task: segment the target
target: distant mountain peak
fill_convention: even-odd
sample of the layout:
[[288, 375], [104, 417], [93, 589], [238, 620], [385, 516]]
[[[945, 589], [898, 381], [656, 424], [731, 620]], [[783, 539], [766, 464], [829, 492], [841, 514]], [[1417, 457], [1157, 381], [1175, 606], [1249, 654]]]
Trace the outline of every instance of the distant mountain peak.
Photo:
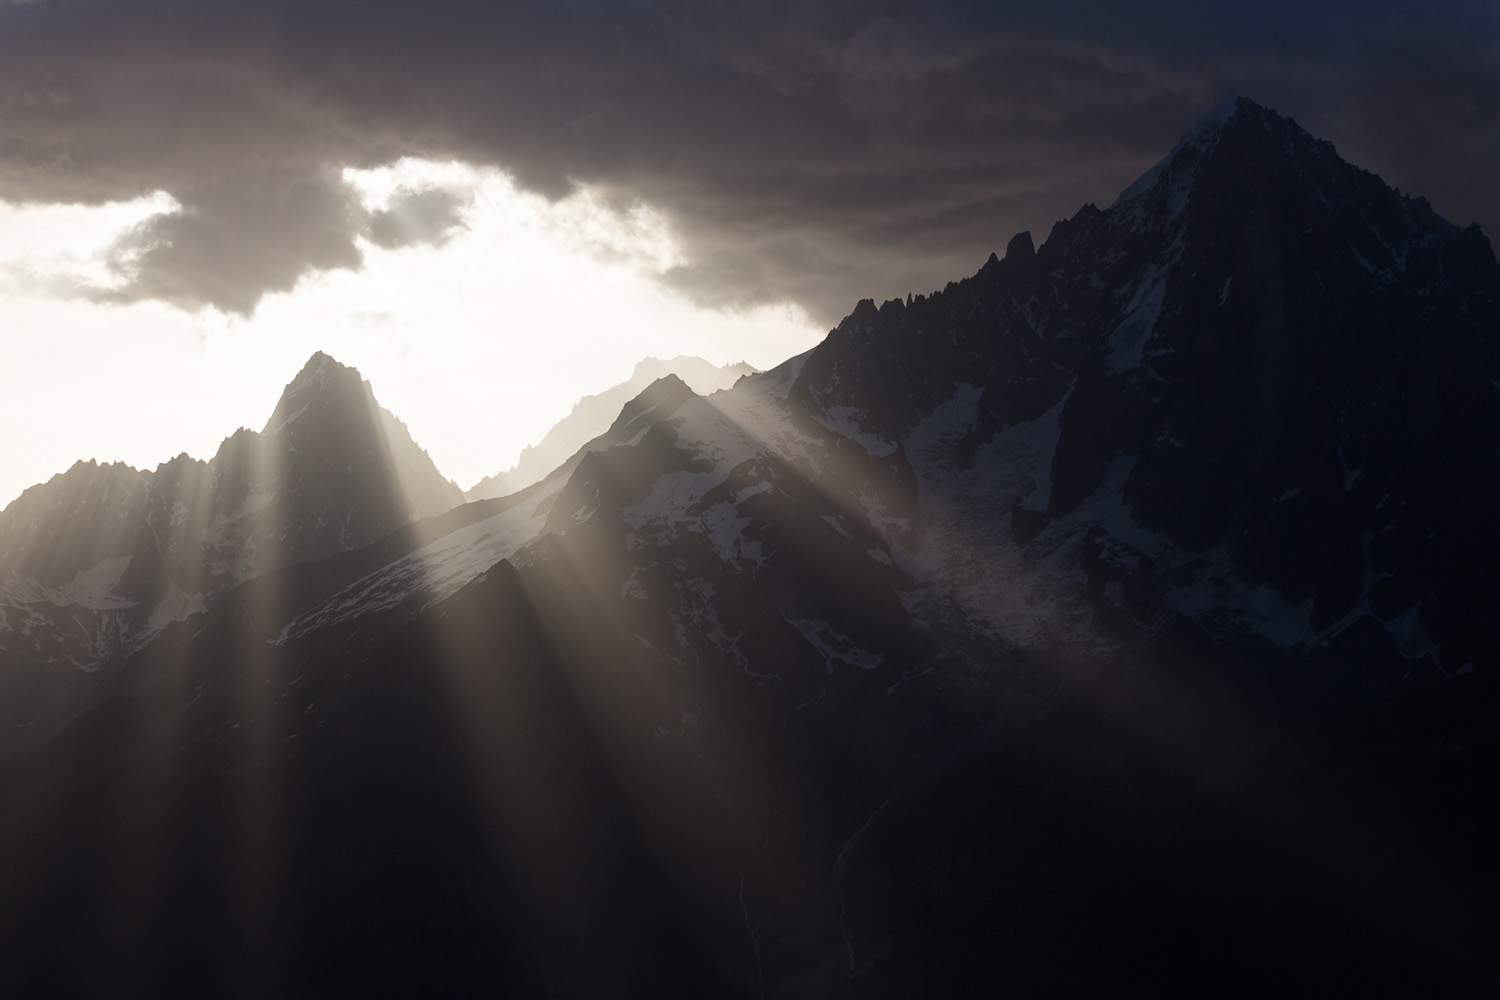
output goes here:
[[330, 355], [321, 350], [317, 350], [309, 357], [298, 377], [331, 369], [343, 369], [347, 367], [343, 365]]
[[674, 412], [686, 399], [695, 395], [693, 389], [677, 375], [669, 372], [651, 383], [648, 387], [624, 406], [609, 431], [618, 432], [634, 423], [643, 416], [655, 412]]
[[463, 501], [462, 492], [436, 469], [429, 455], [414, 442], [407, 427], [377, 401], [372, 385], [354, 368], [342, 364], [324, 352], [316, 351], [284, 390], [255, 447], [274, 447], [289, 479], [314, 484], [323, 502], [348, 510], [358, 505], [355, 486], [381, 496], [396, 514], [384, 510], [375, 520], [384, 526], [439, 513]]
[[373, 390], [357, 369], [342, 364], [324, 352], [318, 350], [309, 359], [300, 371], [285, 387], [276, 407], [261, 433], [268, 434], [283, 430], [301, 415], [316, 398], [338, 400], [340, 409], [347, 409], [352, 404], [373, 404]]
[[644, 386], [668, 374], [674, 374], [691, 382], [712, 383], [722, 381], [726, 372], [735, 372], [736, 376], [753, 372], [754, 368], [743, 361], [719, 366], [697, 356], [679, 355], [667, 359], [648, 356], [637, 363], [632, 373], [631, 382], [639, 382]]
[[326, 387], [330, 380], [359, 374], [357, 370], [342, 364], [332, 357], [320, 350], [312, 354], [299, 372], [287, 386], [284, 392]]
[[510, 469], [485, 478], [467, 492], [468, 500], [478, 500], [503, 496], [520, 490], [542, 479], [565, 462], [591, 440], [609, 431], [626, 406], [669, 375], [690, 393], [708, 395], [731, 386], [756, 369], [743, 361], [719, 366], [699, 357], [681, 355], [665, 360], [647, 356], [636, 364], [629, 380], [580, 399], [568, 416], [552, 427], [539, 443], [524, 448], [517, 464]]

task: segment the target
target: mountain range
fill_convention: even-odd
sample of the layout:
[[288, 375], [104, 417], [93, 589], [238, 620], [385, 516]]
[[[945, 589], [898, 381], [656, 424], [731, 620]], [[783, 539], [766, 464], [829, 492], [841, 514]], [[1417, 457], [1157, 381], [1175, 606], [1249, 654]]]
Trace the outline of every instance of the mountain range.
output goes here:
[[523, 449], [514, 467], [483, 479], [465, 494], [470, 501], [509, 495], [542, 479], [589, 442], [607, 429], [624, 406], [656, 380], [670, 374], [679, 378], [697, 393], [707, 395], [730, 387], [742, 376], [753, 373], [754, 368], [743, 362], [718, 367], [698, 357], [679, 356], [666, 360], [647, 358], [637, 364], [629, 379], [599, 393], [583, 397], [565, 417], [550, 429], [538, 443]]
[[519, 490], [465, 502], [353, 371], [315, 354], [259, 435], [242, 430], [207, 464], [181, 458], [152, 473], [82, 464], [0, 513], [0, 664], [7, 686], [0, 778], [0, 970], [33, 993], [855, 997], [1031, 995], [1136, 986], [1182, 992], [1357, 991], [1492, 992], [1499, 818], [1489, 786], [1500, 747], [1496, 674], [1500, 472], [1500, 267], [1484, 234], [1451, 224], [1266, 107], [1229, 98], [1107, 209], [1087, 204], [1040, 243], [1019, 233], [972, 276], [926, 295], [860, 304], [814, 349], [708, 396], [668, 373], [621, 400], [612, 423]]
[[10, 729], [74, 707], [61, 690], [79, 686], [79, 674], [112, 673], [170, 624], [204, 610], [222, 594], [255, 576], [372, 543], [411, 521], [443, 513], [463, 501], [463, 494], [413, 441], [404, 425], [380, 405], [358, 373], [319, 352], [289, 384], [261, 432], [239, 429], [207, 463], [182, 454], [150, 473], [119, 464], [79, 463], [46, 483], [32, 488], [0, 512], [0, 656], [6, 661], [6, 695], [0, 715]]

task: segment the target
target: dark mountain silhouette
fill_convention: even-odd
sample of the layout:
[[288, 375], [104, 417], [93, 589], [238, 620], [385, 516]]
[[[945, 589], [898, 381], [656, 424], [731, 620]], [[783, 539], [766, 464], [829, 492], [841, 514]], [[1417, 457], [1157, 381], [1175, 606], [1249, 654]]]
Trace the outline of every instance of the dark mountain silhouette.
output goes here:
[[896, 442], [949, 400], [972, 406], [972, 422], [951, 459], [979, 483], [987, 465], [1010, 477], [1008, 505], [1011, 532], [1031, 561], [1089, 568], [1093, 583], [1134, 618], [1162, 611], [1191, 618], [1216, 635], [1254, 636], [1295, 655], [1342, 642], [1369, 644], [1360, 654], [1386, 664], [1420, 662], [1450, 675], [1493, 655], [1499, 618], [1474, 602], [1495, 589], [1496, 521], [1473, 499], [1500, 491], [1496, 263], [1478, 228], [1460, 229], [1436, 216], [1424, 200], [1400, 196], [1286, 119], [1246, 101], [1232, 101], [1220, 108], [1106, 212], [1089, 206], [1057, 226], [1039, 251], [1024, 233], [972, 278], [932, 297], [860, 306], [807, 360], [794, 393], [808, 406], [858, 413], [867, 432]]
[[[1132, 987], [1183, 994], [1315, 991], [1492, 994], [1499, 815], [1487, 787], [1500, 747], [1495, 647], [1500, 272], [1484, 236], [1446, 223], [1264, 107], [1237, 99], [1218, 108], [1109, 209], [1087, 206], [1037, 246], [1023, 233], [972, 277], [906, 301], [863, 302], [815, 349], [708, 398], [666, 375], [625, 405], [609, 428], [540, 481], [510, 496], [465, 505], [320, 559], [262, 568], [136, 650], [49, 740], [0, 762], [0, 967], [29, 993], [888, 997], [1071, 994]], [[129, 471], [97, 470], [113, 496], [135, 497]]]
[[[205, 609], [221, 594], [255, 575], [366, 545], [410, 521], [438, 514], [462, 502], [462, 494], [412, 441], [404, 425], [378, 404], [359, 373], [318, 352], [287, 387], [263, 431], [238, 430], [207, 463], [182, 454], [149, 473], [118, 464], [80, 463], [47, 483], [31, 488], [0, 513], [0, 648], [9, 684], [76, 687], [79, 674], [111, 673], [169, 624]], [[0, 711], [10, 727], [36, 719], [37, 697], [15, 697]]]
[[551, 428], [539, 443], [523, 448], [516, 466], [486, 478], [467, 491], [466, 496], [471, 501], [507, 496], [544, 478], [608, 428], [624, 406], [656, 380], [670, 374], [682, 379], [696, 392], [706, 395], [732, 386], [740, 378], [755, 371], [744, 362], [716, 367], [700, 357], [680, 356], [667, 360], [647, 358], [638, 363], [629, 379], [600, 393], [582, 397], [565, 418]]

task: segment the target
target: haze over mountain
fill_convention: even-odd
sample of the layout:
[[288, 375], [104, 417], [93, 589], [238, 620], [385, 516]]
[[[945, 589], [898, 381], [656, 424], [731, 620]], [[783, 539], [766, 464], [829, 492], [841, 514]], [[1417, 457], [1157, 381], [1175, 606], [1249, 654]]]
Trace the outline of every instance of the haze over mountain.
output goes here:
[[39, 706], [64, 711], [66, 700], [14, 695], [15, 684], [67, 682], [71, 673], [115, 670], [171, 623], [207, 609], [220, 595], [254, 576], [367, 545], [412, 520], [437, 515], [463, 501], [460, 489], [442, 476], [397, 418], [380, 406], [358, 372], [319, 352], [288, 385], [262, 431], [236, 430], [206, 463], [183, 454], [151, 471], [84, 461], [24, 493], [0, 513], [0, 654], [5, 660], [7, 696], [0, 714], [9, 725], [37, 720]]
[[699, 357], [679, 356], [665, 361], [649, 357], [638, 363], [629, 379], [601, 392], [581, 398], [566, 417], [551, 428], [540, 441], [523, 449], [515, 466], [482, 480], [465, 493], [470, 501], [508, 495], [536, 482], [558, 467], [589, 441], [606, 431], [624, 406], [654, 381], [668, 374], [676, 375], [697, 393], [707, 395], [732, 386], [737, 379], [755, 370], [744, 362], [717, 367]]
[[[67, 693], [24, 753], [0, 760], [0, 968], [51, 993], [883, 997], [1254, 992], [1492, 993], [1500, 762], [1500, 266], [1478, 227], [1459, 228], [1254, 102], [1231, 99], [1106, 209], [1087, 204], [1038, 245], [1024, 232], [971, 276], [928, 295], [862, 302], [817, 347], [709, 397], [670, 374], [651, 382], [604, 431], [534, 485], [402, 524], [458, 501], [409, 440], [387, 453], [359, 428], [391, 428], [354, 372], [315, 356], [257, 437], [297, 473], [257, 481], [280, 497], [239, 574], [202, 529], [181, 536], [226, 569], [192, 581], [154, 552], [114, 545], [105, 485], [59, 508], [57, 530], [5, 511], [7, 566], [68, 558], [0, 621], [6, 677], [78, 669], [25, 643], [68, 643], [80, 579], [160, 563], [155, 590], [223, 579], [212, 595]], [[75, 469], [109, 487], [146, 474]]]

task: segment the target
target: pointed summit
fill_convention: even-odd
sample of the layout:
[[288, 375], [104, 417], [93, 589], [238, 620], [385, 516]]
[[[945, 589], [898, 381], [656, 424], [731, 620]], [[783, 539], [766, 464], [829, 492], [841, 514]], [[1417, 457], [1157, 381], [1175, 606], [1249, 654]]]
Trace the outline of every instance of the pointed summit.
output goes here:
[[664, 376], [671, 375], [681, 380], [693, 393], [708, 395], [731, 386], [740, 378], [753, 372], [754, 368], [743, 362], [720, 366], [695, 356], [679, 356], [666, 360], [650, 357], [638, 362], [629, 380], [580, 399], [569, 414], [550, 429], [541, 441], [524, 449], [516, 465], [510, 469], [485, 478], [468, 491], [468, 500], [478, 500], [504, 496], [524, 488], [546, 477], [592, 440], [607, 433], [625, 407]]
[[[224, 440], [209, 463], [182, 454], [149, 472], [88, 461], [30, 490], [0, 513], [0, 659], [20, 651], [40, 665], [69, 662], [88, 672], [114, 668], [173, 623], [210, 607], [237, 585], [268, 572], [366, 546], [415, 520], [442, 514], [463, 501], [457, 486], [444, 478], [400, 421], [381, 407], [359, 372], [317, 351], [288, 385], [263, 433], [242, 428]], [[47, 621], [46, 641], [6, 632], [18, 600], [25, 608], [29, 631]]]
[[323, 351], [319, 350], [313, 353], [305, 364], [292, 384], [297, 384], [315, 380], [320, 381], [326, 380], [330, 373], [345, 370], [351, 370]]
[[321, 526], [312, 531], [318, 538], [308, 543], [319, 552], [336, 550], [341, 544], [364, 543], [410, 520], [439, 514], [462, 502], [462, 492], [440, 474], [427, 453], [416, 444], [405, 425], [379, 403], [369, 382], [355, 369], [318, 350], [285, 389], [258, 442], [261, 467], [282, 469], [282, 478], [300, 498], [313, 501], [311, 523], [320, 525], [329, 511], [346, 522], [342, 543], [324, 537]]
[[[1248, 99], [1233, 94], [1220, 101], [1183, 134], [1170, 153], [1126, 188], [1110, 207], [1134, 216], [1137, 222], [1156, 226], [1176, 224], [1206, 169], [1216, 176], [1215, 187], [1227, 184], [1264, 186], [1273, 177], [1281, 177], [1294, 160], [1303, 164], [1291, 171], [1309, 175], [1333, 169], [1356, 170], [1339, 159], [1331, 144], [1314, 138], [1294, 121]], [[1233, 190], [1217, 190], [1214, 198], [1237, 198]]]
[[1215, 104], [1185, 133], [1179, 141], [1178, 146], [1191, 142], [1196, 137], [1231, 120], [1243, 106], [1248, 110], [1265, 111], [1261, 106], [1234, 93], [1230, 93]]
[[373, 403], [373, 392], [358, 370], [342, 364], [324, 352], [316, 351], [299, 372], [285, 387], [276, 407], [261, 433], [268, 434], [283, 430], [307, 410], [313, 400], [321, 397], [341, 399], [346, 409], [349, 404], [366, 405]]
[[695, 395], [691, 387], [674, 373], [669, 373], [652, 382], [649, 386], [624, 406], [611, 428], [610, 432], [617, 432], [627, 427], [645, 415], [655, 412], [672, 413], [687, 399]]
[[[1385, 530], [1413, 553], [1429, 547], [1402, 509], [1450, 510], [1452, 497], [1476, 495], [1467, 469], [1493, 469], [1500, 362], [1493, 348], [1500, 272], [1487, 239], [1441, 219], [1426, 201], [1402, 195], [1291, 120], [1250, 100], [1233, 96], [1199, 119], [1165, 158], [1104, 211], [1089, 205], [1056, 226], [1026, 268], [1024, 239], [975, 274], [897, 313], [863, 303], [806, 358], [791, 398], [824, 413], [860, 414], [862, 431], [898, 441], [972, 388], [979, 393], [971, 449], [1023, 425], [1050, 441], [1045, 460], [1015, 489], [1016, 538], [1028, 540], [1070, 518], [1103, 522], [1092, 506], [1109, 496], [1129, 508], [1131, 524], [1183, 553], [1224, 549], [1243, 574], [1246, 592], [1267, 585], [1286, 600], [1279, 621], [1296, 621], [1298, 641], [1313, 643], [1370, 608], [1401, 651], [1428, 648], [1401, 629], [1425, 592], [1419, 618], [1446, 662], [1460, 666], [1486, 648], [1492, 634], [1431, 611], [1440, 604], [1459, 609], [1490, 564], [1472, 553], [1494, 551], [1494, 527], [1473, 508], [1463, 511], [1464, 533], [1486, 544], [1453, 543], [1443, 573], [1408, 569], [1421, 583], [1395, 594], [1382, 584], [1367, 540]], [[1216, 585], [1205, 575], [1193, 586], [1206, 594]], [[1265, 637], [1285, 636], [1265, 620]]]
[[284, 388], [282, 398], [307, 392], [326, 389], [332, 383], [363, 381], [357, 369], [342, 364], [331, 356], [320, 350], [311, 355], [300, 371]]

